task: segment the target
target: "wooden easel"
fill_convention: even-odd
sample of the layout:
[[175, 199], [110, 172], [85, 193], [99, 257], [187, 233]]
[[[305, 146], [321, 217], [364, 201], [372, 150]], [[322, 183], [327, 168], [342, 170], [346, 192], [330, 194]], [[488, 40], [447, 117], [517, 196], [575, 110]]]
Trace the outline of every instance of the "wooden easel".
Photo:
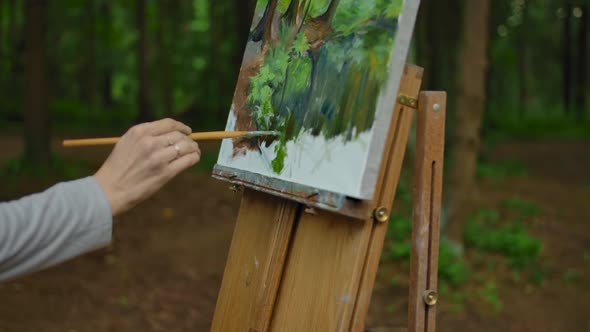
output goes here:
[[216, 332], [241, 331], [363, 331], [389, 220], [414, 114], [418, 110], [414, 196], [414, 203], [408, 331], [434, 331], [437, 280], [439, 225], [442, 179], [446, 94], [442, 92], [420, 92], [423, 70], [419, 66], [407, 65], [403, 76], [384, 154], [374, 201], [363, 205], [366, 214], [362, 221], [248, 188], [244, 192], [211, 329]]

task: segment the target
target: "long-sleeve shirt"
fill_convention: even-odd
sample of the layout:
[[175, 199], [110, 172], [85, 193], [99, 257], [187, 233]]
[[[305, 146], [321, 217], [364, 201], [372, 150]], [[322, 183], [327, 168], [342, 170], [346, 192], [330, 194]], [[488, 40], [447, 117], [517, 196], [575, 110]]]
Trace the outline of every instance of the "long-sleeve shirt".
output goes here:
[[112, 213], [105, 194], [93, 176], [77, 180], [60, 183], [43, 192], [24, 197], [18, 200], [0, 204], [0, 282], [52, 266], [79, 255], [108, 245], [112, 238]]

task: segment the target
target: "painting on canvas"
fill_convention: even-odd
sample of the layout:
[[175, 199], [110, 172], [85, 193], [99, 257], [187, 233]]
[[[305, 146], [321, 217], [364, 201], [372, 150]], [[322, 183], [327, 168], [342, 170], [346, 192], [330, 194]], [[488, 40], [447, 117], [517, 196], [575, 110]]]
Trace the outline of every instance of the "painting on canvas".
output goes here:
[[249, 178], [266, 177], [361, 199], [372, 199], [384, 144], [408, 50], [419, 0], [258, 0], [252, 25], [226, 128], [230, 131], [274, 130], [280, 134], [276, 137], [225, 140], [222, 144], [216, 168], [240, 170], [239, 174], [248, 174]]

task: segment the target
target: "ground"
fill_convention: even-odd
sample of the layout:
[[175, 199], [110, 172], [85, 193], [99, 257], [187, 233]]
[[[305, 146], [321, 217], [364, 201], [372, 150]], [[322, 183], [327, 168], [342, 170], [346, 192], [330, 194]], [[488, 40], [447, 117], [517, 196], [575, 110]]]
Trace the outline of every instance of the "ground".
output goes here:
[[[220, 285], [240, 198], [223, 183], [211, 179], [207, 172], [188, 171], [181, 175], [146, 203], [116, 219], [113, 245], [50, 269], [0, 285], [0, 331], [45, 331], [49, 332], [88, 331], [208, 331]], [[590, 142], [505, 142], [489, 152], [493, 160], [520, 160], [529, 171], [529, 175], [502, 181], [483, 181], [475, 204], [495, 204], [505, 197], [519, 196], [543, 206], [542, 214], [536, 217], [531, 225], [532, 233], [544, 240], [542, 262], [548, 272], [544, 282], [539, 286], [513, 282], [508, 271], [500, 269], [487, 273], [496, 280], [503, 307], [502, 312], [495, 312], [472, 290], [465, 288], [466, 300], [462, 310], [457, 310], [443, 295], [438, 312], [438, 331], [590, 331], [590, 319], [585, 310], [590, 302]], [[368, 320], [368, 327], [386, 328], [405, 325], [406, 290], [403, 280], [394, 285], [390, 280], [401, 268], [387, 261], [381, 265]], [[3, 178], [0, 190], [0, 200], [6, 200], [47, 187], [59, 179], [50, 179], [45, 182], [27, 179], [8, 185], [8, 179]], [[109, 152], [104, 148], [88, 148], [65, 151], [60, 149], [56, 140], [53, 147], [63, 155], [87, 161], [96, 168]], [[15, 133], [4, 132], [0, 137], [0, 163], [15, 156], [21, 149], [21, 141]], [[214, 152], [215, 146], [205, 146], [205, 150]]]

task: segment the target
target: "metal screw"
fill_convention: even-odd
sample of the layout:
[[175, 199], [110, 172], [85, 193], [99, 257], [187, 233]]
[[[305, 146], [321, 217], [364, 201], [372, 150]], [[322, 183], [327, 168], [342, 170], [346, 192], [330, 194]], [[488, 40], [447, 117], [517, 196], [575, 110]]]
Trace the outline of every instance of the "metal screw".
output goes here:
[[386, 208], [382, 207], [380, 207], [374, 211], [374, 217], [377, 221], [381, 222], [385, 222], [389, 220], [389, 212]]
[[433, 106], [433, 110], [436, 112], [440, 111], [441, 108], [440, 104], [434, 104]]
[[438, 300], [438, 294], [436, 291], [432, 290], [425, 290], [423, 294], [423, 299], [426, 305], [431, 306], [437, 305], [436, 304]]
[[230, 190], [237, 193], [241, 192], [243, 189], [243, 187], [238, 185], [232, 185], [229, 187], [229, 191]]

